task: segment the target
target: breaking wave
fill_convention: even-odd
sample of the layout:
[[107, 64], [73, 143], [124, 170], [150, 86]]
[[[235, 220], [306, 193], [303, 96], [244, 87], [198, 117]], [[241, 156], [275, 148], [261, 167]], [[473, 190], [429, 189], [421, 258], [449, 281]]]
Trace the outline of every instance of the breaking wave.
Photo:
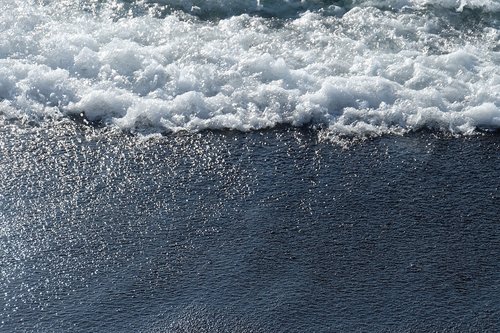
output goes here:
[[15, 119], [43, 122], [72, 118], [135, 132], [169, 132], [213, 129], [256, 130], [284, 124], [293, 126], [316, 125], [337, 134], [370, 135], [427, 129], [466, 134], [481, 130], [496, 130], [500, 128], [500, 4], [496, 1], [435, 1], [431, 0], [345, 1], [286, 0], [276, 1], [171, 0], [141, 1], [29, 1], [7, 0], [0, 3], [0, 30], [5, 37], [0, 40], [0, 114], [2, 120]]

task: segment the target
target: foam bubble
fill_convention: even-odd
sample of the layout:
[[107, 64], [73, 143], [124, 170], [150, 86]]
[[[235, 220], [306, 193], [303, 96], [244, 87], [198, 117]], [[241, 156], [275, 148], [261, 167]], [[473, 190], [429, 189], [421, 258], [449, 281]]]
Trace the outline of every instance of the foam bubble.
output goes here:
[[[0, 42], [0, 84], [1, 114], [39, 119], [81, 115], [92, 121], [132, 131], [158, 132], [186, 130], [221, 129], [254, 130], [285, 124], [300, 126], [314, 123], [341, 134], [362, 135], [429, 128], [457, 133], [472, 133], [476, 128], [499, 129], [498, 115], [500, 104], [500, 58], [498, 21], [488, 16], [472, 22], [466, 17], [455, 13], [456, 2], [444, 2], [440, 6], [455, 8], [448, 16], [421, 7], [438, 4], [431, 1], [389, 1], [396, 9], [389, 11], [365, 2], [358, 6], [333, 7], [325, 2], [287, 2], [297, 14], [282, 19], [244, 14], [205, 20], [182, 12], [172, 13], [160, 18], [152, 14], [126, 13], [126, 3], [116, 1], [107, 3], [87, 2], [87, 6], [48, 1], [44, 3], [9, 0], [0, 5], [1, 28], [7, 38]], [[234, 12], [252, 12], [256, 2], [211, 1], [204, 4], [193, 1], [192, 6], [213, 10], [213, 6], [227, 7]], [[496, 11], [496, 4], [487, 1], [462, 1], [462, 7]], [[183, 6], [188, 2], [156, 3], [156, 5]], [[259, 6], [273, 6], [264, 0]]]

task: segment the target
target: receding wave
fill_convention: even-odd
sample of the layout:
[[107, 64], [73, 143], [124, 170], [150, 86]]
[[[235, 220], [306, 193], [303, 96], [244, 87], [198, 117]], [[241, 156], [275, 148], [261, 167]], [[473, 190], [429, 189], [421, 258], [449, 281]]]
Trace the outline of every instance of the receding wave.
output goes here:
[[411, 131], [425, 128], [455, 133], [472, 133], [479, 129], [500, 129], [500, 61], [499, 4], [495, 1], [433, 1], [429, 0], [397, 1], [224, 1], [220, 0], [164, 1], [29, 1], [7, 0], [0, 4], [0, 28], [4, 37], [0, 42], [0, 112], [2, 119], [25, 119], [38, 122], [48, 122], [63, 118], [78, 118], [135, 132], [167, 132], [185, 130], [221, 129], [250, 130], [267, 128], [282, 124], [297, 126], [315, 124], [338, 134], [361, 135]]

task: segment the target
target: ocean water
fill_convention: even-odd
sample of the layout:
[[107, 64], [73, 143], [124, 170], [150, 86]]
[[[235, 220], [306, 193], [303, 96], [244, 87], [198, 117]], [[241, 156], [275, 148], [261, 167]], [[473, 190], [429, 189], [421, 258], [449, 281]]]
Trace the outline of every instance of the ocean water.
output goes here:
[[0, 0], [0, 319], [1, 332], [498, 332], [500, 325], [500, 4], [497, 0], [389, 0], [385, 1], [255, 0], [78, 0]]

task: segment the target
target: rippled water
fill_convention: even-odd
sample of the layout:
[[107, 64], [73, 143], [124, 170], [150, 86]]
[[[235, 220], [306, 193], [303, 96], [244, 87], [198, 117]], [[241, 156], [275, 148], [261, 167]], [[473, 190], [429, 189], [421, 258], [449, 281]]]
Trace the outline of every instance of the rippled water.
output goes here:
[[500, 238], [498, 224], [500, 146], [497, 135], [462, 138], [441, 137], [425, 133], [403, 137], [388, 136], [345, 147], [319, 140], [314, 130], [278, 129], [252, 133], [218, 132], [173, 135], [140, 141], [132, 136], [71, 124], [45, 128], [14, 126], [1, 128], [0, 162], [0, 264], [0, 314], [2, 331], [67, 332], [234, 332], [429, 331], [494, 332], [499, 325]]

